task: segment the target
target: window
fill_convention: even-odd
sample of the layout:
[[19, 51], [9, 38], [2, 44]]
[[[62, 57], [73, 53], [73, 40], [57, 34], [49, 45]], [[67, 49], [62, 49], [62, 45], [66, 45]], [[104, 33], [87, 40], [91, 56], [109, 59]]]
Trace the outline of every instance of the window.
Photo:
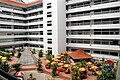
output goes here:
[[47, 35], [52, 35], [52, 30], [47, 30]]
[[47, 3], [47, 9], [51, 8], [51, 3]]
[[47, 43], [49, 44], [52, 44], [52, 39], [47, 39]]
[[52, 12], [47, 12], [47, 17], [52, 17]]

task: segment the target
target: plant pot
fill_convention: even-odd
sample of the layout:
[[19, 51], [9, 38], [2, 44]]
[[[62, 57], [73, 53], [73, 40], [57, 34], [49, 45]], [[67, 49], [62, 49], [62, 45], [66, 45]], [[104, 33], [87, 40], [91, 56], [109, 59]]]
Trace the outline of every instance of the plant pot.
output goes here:
[[63, 68], [59, 67], [57, 69], [58, 72], [63, 72]]
[[68, 69], [63, 71], [65, 72], [63, 73], [70, 74], [70, 70]]
[[46, 69], [50, 69], [50, 66], [46, 66]]

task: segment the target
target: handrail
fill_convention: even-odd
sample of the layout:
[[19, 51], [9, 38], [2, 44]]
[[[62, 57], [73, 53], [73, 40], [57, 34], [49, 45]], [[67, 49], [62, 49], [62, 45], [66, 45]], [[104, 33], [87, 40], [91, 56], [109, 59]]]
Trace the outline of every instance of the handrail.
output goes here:
[[18, 79], [12, 75], [0, 69], [0, 75], [8, 80], [20, 80]]

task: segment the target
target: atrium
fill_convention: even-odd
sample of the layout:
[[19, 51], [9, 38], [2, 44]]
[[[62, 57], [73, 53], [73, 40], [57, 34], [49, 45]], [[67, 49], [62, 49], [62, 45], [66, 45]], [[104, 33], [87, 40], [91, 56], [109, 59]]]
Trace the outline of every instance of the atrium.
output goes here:
[[[115, 63], [114, 66], [115, 66], [117, 62], [120, 58], [120, 0], [0, 0], [0, 56], [1, 56], [0, 60], [1, 60], [3, 56], [3, 62], [5, 58], [6, 59], [8, 60], [8, 65], [9, 63], [12, 67], [12, 64], [17, 63], [24, 64], [22, 69], [24, 70], [28, 69], [25, 66], [25, 65], [30, 63], [31, 67], [29, 69], [33, 69], [33, 70], [37, 69], [38, 66], [34, 65], [39, 61], [39, 53], [44, 53], [42, 57], [40, 60], [42, 63], [41, 65], [43, 66], [47, 64], [47, 68], [49, 68], [50, 63], [54, 62], [67, 64], [68, 62], [70, 67], [72, 65], [69, 61], [64, 63], [62, 59], [61, 60], [62, 56], [66, 57], [66, 56], [76, 64], [78, 64], [74, 61], [79, 61], [79, 58], [78, 60], [74, 60], [69, 54], [69, 53], [73, 53], [75, 51], [79, 50], [84, 53], [91, 56], [91, 58], [89, 59], [93, 67], [94, 66], [101, 67], [96, 65], [95, 64], [92, 60], [93, 59], [97, 62], [96, 58], [97, 60], [98, 58], [98, 63], [104, 63], [102, 62], [106, 63], [107, 59], [111, 61], [111, 64]], [[95, 80], [97, 80], [97, 79], [99, 75], [95, 72], [100, 70], [103, 69], [103, 65], [101, 64], [102, 69], [94, 71], [89, 71], [97, 74], [95, 75], [94, 76]], [[52, 61], [48, 59], [47, 60], [46, 54], [50, 54], [49, 57], [53, 56], [52, 57]], [[7, 53], [10, 53], [11, 57], [11, 61], [6, 57]], [[49, 73], [50, 69], [42, 69]], [[76, 58], [76, 54], [72, 55]], [[85, 57], [84, 54], [80, 57]], [[58, 61], [55, 61], [57, 57]], [[63, 71], [67, 69], [65, 67]], [[80, 58], [81, 62], [83, 61]], [[63, 52], [67, 52], [67, 54], [65, 53]], [[87, 66], [91, 68], [91, 67], [87, 65]], [[72, 71], [70, 68], [70, 72]], [[70, 79], [69, 75], [67, 75]], [[85, 61], [87, 64], [86, 60]]]

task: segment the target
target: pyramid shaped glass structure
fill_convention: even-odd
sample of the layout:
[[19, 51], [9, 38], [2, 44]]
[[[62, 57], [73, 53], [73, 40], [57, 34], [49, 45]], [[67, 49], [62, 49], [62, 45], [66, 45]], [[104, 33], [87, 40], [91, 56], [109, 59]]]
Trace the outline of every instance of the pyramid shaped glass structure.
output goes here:
[[36, 62], [36, 60], [34, 56], [31, 51], [30, 52], [27, 48], [26, 51], [25, 49], [21, 56], [18, 62], [19, 63], [23, 65], [35, 64]]

